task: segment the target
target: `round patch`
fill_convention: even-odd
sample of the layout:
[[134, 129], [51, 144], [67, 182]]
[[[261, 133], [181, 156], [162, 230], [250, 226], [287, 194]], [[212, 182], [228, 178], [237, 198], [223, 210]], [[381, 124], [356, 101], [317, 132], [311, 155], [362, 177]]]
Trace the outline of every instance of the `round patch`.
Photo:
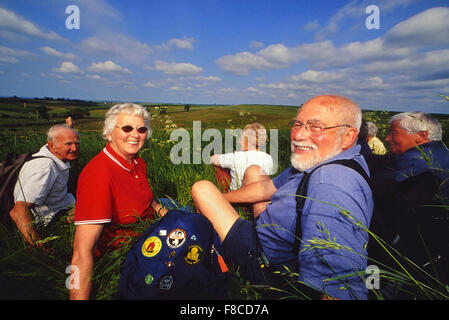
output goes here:
[[143, 244], [142, 249], [142, 254], [147, 257], [153, 257], [159, 253], [161, 249], [162, 245], [162, 244], [161, 240], [157, 237], [156, 236], [152, 236], [145, 240]]
[[151, 274], [148, 274], [145, 278], [145, 282], [148, 286], [149, 285], [153, 282], [154, 278]]
[[178, 228], [173, 230], [168, 234], [167, 239], [166, 241], [168, 246], [173, 249], [178, 248], [184, 244], [186, 240], [187, 235], [185, 230]]
[[200, 246], [196, 245], [192, 245], [187, 248], [186, 253], [184, 257], [185, 262], [191, 265], [195, 264], [201, 261], [203, 254], [203, 250]]

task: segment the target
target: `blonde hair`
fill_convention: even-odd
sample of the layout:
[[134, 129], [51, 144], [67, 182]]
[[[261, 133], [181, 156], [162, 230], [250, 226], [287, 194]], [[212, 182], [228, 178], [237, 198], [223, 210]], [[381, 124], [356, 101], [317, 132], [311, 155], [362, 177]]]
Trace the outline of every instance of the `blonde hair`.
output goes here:
[[242, 131], [242, 135], [247, 136], [249, 135], [245, 134], [246, 133], [250, 133], [250, 137], [251, 136], [255, 137], [255, 145], [256, 149], [258, 149], [262, 146], [266, 144], [267, 140], [267, 133], [266, 129], [262, 124], [255, 122], [254, 123], [248, 124], [244, 127]]

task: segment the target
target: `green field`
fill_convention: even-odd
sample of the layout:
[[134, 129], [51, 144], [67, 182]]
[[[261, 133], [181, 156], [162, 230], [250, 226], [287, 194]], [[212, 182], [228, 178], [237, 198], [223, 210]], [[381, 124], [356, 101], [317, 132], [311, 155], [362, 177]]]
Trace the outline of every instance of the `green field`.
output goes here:
[[[184, 111], [184, 105], [146, 104], [152, 116], [153, 133], [139, 154], [147, 162], [149, 182], [156, 196], [173, 198], [184, 204], [192, 205], [190, 193], [191, 186], [197, 181], [206, 179], [216, 183], [212, 167], [206, 163], [173, 165], [168, 155], [175, 142], [170, 141], [170, 133], [177, 128], [185, 128], [192, 134], [193, 121], [201, 121], [201, 129], [216, 128], [220, 130], [242, 128], [245, 124], [256, 121], [264, 124], [267, 129], [278, 129], [278, 146], [279, 172], [289, 165], [290, 149], [289, 122], [295, 115], [298, 108], [293, 106], [243, 105], [222, 106], [218, 105], [191, 105], [190, 111]], [[64, 122], [65, 117], [78, 109], [90, 112], [75, 118], [75, 127], [80, 132], [81, 150], [79, 158], [72, 163], [69, 187], [74, 193], [77, 178], [82, 169], [105, 145], [101, 132], [105, 113], [112, 103], [96, 103], [63, 100], [35, 99], [25, 101], [18, 99], [0, 99], [0, 162], [11, 152], [20, 153], [38, 150], [45, 142], [45, 132], [52, 124]], [[48, 247], [52, 248], [53, 255], [43, 255], [39, 250], [27, 248], [17, 233], [0, 229], [0, 299], [67, 299], [68, 293], [65, 287], [66, 274], [65, 269], [70, 263], [74, 225], [61, 222], [45, 234]], [[122, 251], [112, 252], [97, 263], [95, 274], [97, 289], [94, 299], [113, 299], [120, 274], [120, 265], [124, 260], [127, 247]], [[230, 295], [231, 299], [256, 299], [260, 297], [258, 291], [235, 275], [231, 280]], [[379, 128], [379, 138], [385, 139], [389, 118], [394, 112], [364, 110], [364, 118], [377, 124]], [[449, 145], [449, 115], [436, 115], [443, 125], [445, 143]], [[36, 111], [39, 106], [46, 106], [48, 113], [48, 119], [39, 118]], [[430, 297], [448, 298], [448, 293], [435, 293]], [[166, 107], [166, 112], [161, 114], [161, 107]], [[209, 143], [202, 141], [202, 148]], [[244, 218], [249, 219], [244, 213], [240, 212]], [[145, 228], [141, 225], [135, 228]]]

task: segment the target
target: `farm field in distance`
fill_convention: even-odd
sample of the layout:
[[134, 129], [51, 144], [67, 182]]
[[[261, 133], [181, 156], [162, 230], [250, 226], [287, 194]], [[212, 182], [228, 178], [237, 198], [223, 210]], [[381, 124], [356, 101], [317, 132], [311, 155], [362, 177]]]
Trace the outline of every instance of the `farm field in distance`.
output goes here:
[[[61, 98], [55, 99], [46, 97], [42, 98], [27, 99], [18, 97], [11, 98], [0, 98], [0, 130], [8, 129], [14, 131], [24, 127], [40, 132], [45, 132], [53, 123], [62, 123], [68, 115], [74, 117], [76, 129], [80, 131], [101, 131], [105, 113], [115, 103], [107, 101], [97, 102], [67, 99]], [[290, 120], [294, 117], [300, 104], [293, 106], [271, 105], [251, 105], [247, 104], [237, 105], [211, 105], [146, 103], [134, 102], [146, 106], [151, 113], [169, 117], [178, 127], [191, 128], [194, 121], [201, 121], [202, 128], [241, 128], [252, 120], [262, 123], [268, 128], [286, 129]], [[388, 125], [388, 119], [397, 112], [388, 111], [364, 110], [362, 105], [365, 120], [375, 122], [379, 129], [379, 137], [384, 140]], [[449, 139], [449, 114], [432, 114], [441, 122], [443, 129], [443, 141], [448, 145]], [[158, 125], [164, 124], [159, 119], [153, 120], [152, 125], [155, 130], [164, 129]], [[185, 111], [185, 106], [189, 106], [189, 111]], [[39, 108], [45, 111], [39, 113]], [[160, 110], [165, 108], [165, 112]]]

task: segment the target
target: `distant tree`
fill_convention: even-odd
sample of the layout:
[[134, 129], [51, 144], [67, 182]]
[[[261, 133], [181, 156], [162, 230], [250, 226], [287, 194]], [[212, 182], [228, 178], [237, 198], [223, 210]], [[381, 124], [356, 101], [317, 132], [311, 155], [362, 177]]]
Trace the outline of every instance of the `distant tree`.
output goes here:
[[190, 104], [189, 106], [188, 104], [184, 106], [184, 110], [185, 112], [189, 112], [190, 108]]
[[42, 105], [38, 107], [37, 107], [36, 111], [36, 115], [37, 119], [44, 119], [49, 120], [49, 116], [48, 112], [49, 110], [46, 106]]
[[81, 108], [73, 108], [75, 109], [71, 109], [70, 112], [67, 113], [67, 116], [71, 116], [74, 119], [81, 119], [85, 117], [89, 117], [90, 115], [90, 114], [89, 110]]

